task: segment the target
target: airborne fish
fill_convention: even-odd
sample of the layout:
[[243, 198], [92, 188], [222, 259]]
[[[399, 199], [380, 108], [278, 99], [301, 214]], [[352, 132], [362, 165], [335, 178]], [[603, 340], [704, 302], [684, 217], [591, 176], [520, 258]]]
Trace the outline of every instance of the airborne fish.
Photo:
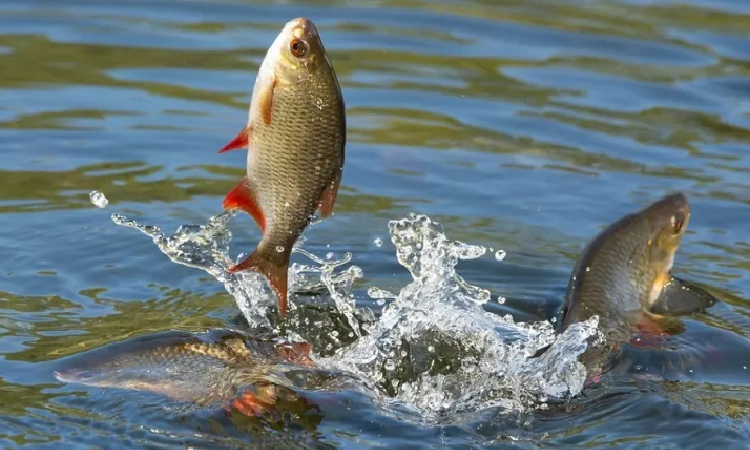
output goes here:
[[[247, 414], [256, 414], [268, 410], [274, 402], [280, 385], [274, 371], [285, 365], [311, 367], [314, 363], [309, 357], [311, 346], [303, 342], [291, 342], [254, 338], [239, 332], [227, 330], [216, 330], [202, 335], [173, 331], [138, 337], [115, 343], [71, 357], [62, 362], [53, 375], [60, 381], [100, 387], [128, 389], [156, 393], [181, 401], [190, 401], [203, 405], [228, 400], [228, 406]], [[238, 394], [244, 388], [255, 387], [256, 394], [246, 390]]]
[[563, 306], [558, 317], [562, 332], [573, 323], [585, 320], [595, 315], [599, 315], [599, 328], [609, 345], [602, 347], [591, 347], [580, 357], [590, 375], [600, 372], [615, 350], [623, 343], [629, 342], [633, 333], [641, 333], [645, 336], [663, 333], [670, 319], [666, 314], [688, 314], [714, 305], [715, 298], [700, 288], [670, 275], [674, 257], [690, 217], [690, 207], [687, 197], [680, 192], [665, 197], [640, 211], [626, 215], [599, 234], [584, 250], [572, 272]]
[[260, 67], [253, 90], [247, 125], [221, 152], [248, 147], [247, 175], [223, 200], [224, 209], [241, 209], [250, 214], [263, 232], [263, 237], [252, 255], [228, 271], [255, 270], [265, 275], [277, 296], [280, 316], [284, 319], [287, 309], [287, 272], [293, 245], [318, 210], [323, 218], [331, 214], [337, 195], [345, 157], [346, 126], [344, 101], [335, 72], [314, 24], [306, 18], [297, 18], [287, 23], [270, 47]]

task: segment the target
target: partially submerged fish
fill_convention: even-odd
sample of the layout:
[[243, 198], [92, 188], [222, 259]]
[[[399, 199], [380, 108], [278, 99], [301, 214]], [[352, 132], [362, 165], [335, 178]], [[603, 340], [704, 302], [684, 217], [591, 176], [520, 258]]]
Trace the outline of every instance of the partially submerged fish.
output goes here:
[[202, 335], [173, 331], [133, 338], [73, 356], [60, 365], [54, 376], [60, 381], [100, 387], [129, 389], [157, 393], [177, 400], [190, 401], [203, 405], [233, 399], [243, 388], [252, 387], [257, 389], [257, 393], [244, 392], [229, 404], [242, 412], [255, 414], [266, 410], [275, 400], [276, 386], [285, 384], [273, 371], [280, 365], [294, 365], [309, 367], [314, 364], [309, 357], [310, 345], [303, 342], [287, 342], [253, 338], [242, 333], [228, 330], [216, 330]]
[[[599, 315], [599, 329], [609, 345], [588, 349], [581, 358], [590, 375], [600, 372], [622, 343], [638, 343], [640, 339], [655, 335], [663, 335], [670, 326], [668, 314], [687, 314], [713, 306], [715, 298], [700, 288], [670, 275], [674, 256], [690, 217], [689, 201], [684, 194], [678, 193], [667, 196], [638, 212], [626, 215], [599, 234], [584, 250], [572, 272], [564, 304], [558, 318], [561, 332], [573, 323], [585, 320], [595, 315]], [[633, 333], [641, 334], [632, 340]]]
[[248, 147], [247, 175], [226, 197], [223, 203], [224, 209], [241, 209], [250, 214], [263, 232], [263, 238], [253, 253], [229, 271], [256, 270], [266, 276], [277, 295], [280, 316], [284, 318], [287, 308], [287, 272], [293, 245], [318, 210], [323, 218], [331, 214], [337, 195], [345, 157], [346, 126], [344, 101], [335, 73], [316, 28], [309, 19], [297, 18], [286, 24], [269, 49], [260, 67], [253, 90], [247, 126], [219, 152]]

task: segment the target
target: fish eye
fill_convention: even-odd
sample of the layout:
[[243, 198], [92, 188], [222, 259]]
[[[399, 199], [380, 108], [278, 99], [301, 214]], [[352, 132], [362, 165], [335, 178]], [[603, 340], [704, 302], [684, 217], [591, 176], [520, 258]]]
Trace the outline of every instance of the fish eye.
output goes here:
[[80, 373], [79, 372], [78, 378], [82, 380], [86, 380], [90, 379], [94, 377], [94, 373], [90, 371], [84, 371]]
[[290, 43], [289, 47], [291, 52], [294, 57], [301, 58], [306, 56], [309, 50], [308, 44], [304, 41], [300, 39], [294, 38]]

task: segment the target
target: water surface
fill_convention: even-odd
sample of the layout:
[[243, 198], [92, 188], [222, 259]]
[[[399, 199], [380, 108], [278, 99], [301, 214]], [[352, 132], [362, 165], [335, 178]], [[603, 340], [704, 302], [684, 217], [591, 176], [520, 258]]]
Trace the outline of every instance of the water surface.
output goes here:
[[[750, 5], [737, 1], [509, 1], [503, 0], [315, 2], [185, 1], [82, 1], [4, 0], [0, 6], [0, 248], [4, 257], [0, 262], [0, 442], [2, 446], [59, 447], [257, 446], [261, 448], [501, 448], [512, 442], [519, 448], [745, 448], [748, 444], [750, 332], [750, 206], [750, 115]], [[219, 418], [213, 411], [184, 411], [158, 396], [78, 387], [57, 382], [50, 374], [55, 360], [117, 340], [170, 329], [199, 330], [237, 325], [237, 305], [221, 284], [204, 272], [170, 262], [144, 235], [113, 224], [109, 215], [116, 211], [171, 232], [184, 223], [202, 223], [220, 211], [222, 198], [243, 175], [245, 152], [215, 154], [245, 123], [250, 92], [260, 60], [283, 23], [300, 15], [316, 22], [338, 74], [347, 105], [348, 132], [347, 159], [334, 217], [307, 229], [305, 249], [316, 255], [352, 253], [352, 262], [363, 270], [352, 291], [358, 307], [380, 312], [381, 305], [366, 294], [370, 286], [395, 291], [413, 280], [394, 255], [387, 224], [417, 211], [441, 223], [448, 238], [507, 252], [502, 263], [489, 254], [459, 263], [456, 270], [468, 283], [491, 291], [493, 301], [485, 309], [529, 321], [549, 318], [562, 299], [570, 270], [583, 245], [606, 224], [668, 192], [680, 189], [691, 198], [693, 215], [675, 263], [675, 274], [700, 283], [723, 301], [707, 313], [685, 319], [684, 345], [721, 350], [721, 363], [701, 365], [658, 382], [624, 381], [597, 387], [557, 411], [510, 412], [500, 407], [476, 411], [473, 417], [439, 423], [387, 409], [360, 392], [310, 393], [322, 407], [316, 419], [279, 431], [261, 421]], [[247, 216], [231, 220], [233, 255], [254, 248], [260, 233]], [[108, 209], [93, 208], [87, 195], [94, 189], [107, 193]]]

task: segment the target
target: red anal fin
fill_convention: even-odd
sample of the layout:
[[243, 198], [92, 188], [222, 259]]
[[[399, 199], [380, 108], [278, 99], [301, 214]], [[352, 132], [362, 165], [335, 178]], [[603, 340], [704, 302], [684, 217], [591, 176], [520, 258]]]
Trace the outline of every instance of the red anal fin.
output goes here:
[[235, 138], [221, 149], [218, 153], [222, 153], [228, 151], [242, 149], [248, 147], [249, 139], [251, 130], [249, 126], [240, 131]]
[[276, 347], [277, 352], [286, 360], [289, 362], [295, 363], [307, 367], [313, 367], [314, 363], [309, 356], [312, 348], [311, 344], [304, 342], [290, 342], [284, 343]]
[[266, 258], [257, 248], [251, 255], [242, 262], [228, 269], [229, 272], [239, 272], [245, 270], [254, 270], [264, 275], [268, 280], [278, 299], [278, 305], [280, 317], [284, 320], [287, 310], [287, 304], [288, 264], [276, 265]]
[[324, 190], [322, 197], [319, 207], [321, 215], [324, 218], [329, 216], [333, 209], [339, 187], [341, 176], [340, 170], [339, 172], [332, 181], [330, 185]]
[[258, 204], [255, 195], [252, 191], [245, 176], [226, 196], [222, 205], [225, 210], [238, 209], [245, 211], [250, 215], [261, 229], [264, 234], [266, 229], [266, 218], [264, 213]]
[[268, 82], [260, 92], [259, 95], [259, 110], [266, 126], [270, 126], [271, 122], [274, 92], [277, 81], [276, 77], [274, 74], [268, 81]]

